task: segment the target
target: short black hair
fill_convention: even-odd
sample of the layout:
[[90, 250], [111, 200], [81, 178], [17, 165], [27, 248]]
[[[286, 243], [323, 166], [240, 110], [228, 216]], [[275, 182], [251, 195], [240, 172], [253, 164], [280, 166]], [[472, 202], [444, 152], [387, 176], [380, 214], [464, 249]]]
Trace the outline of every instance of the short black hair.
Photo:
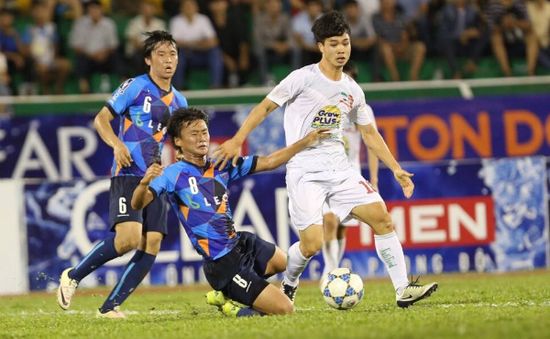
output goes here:
[[144, 58], [150, 58], [153, 50], [158, 44], [167, 42], [176, 46], [176, 42], [172, 35], [168, 31], [156, 30], [157, 31], [146, 32], [143, 34], [147, 37], [144, 43]]
[[180, 137], [180, 131], [182, 127], [187, 126], [192, 122], [198, 120], [204, 120], [208, 127], [209, 119], [207, 113], [202, 110], [191, 107], [187, 108], [180, 108], [174, 111], [169, 119], [167, 128], [167, 132], [171, 140], [173, 145], [177, 148], [175, 144], [175, 138]]
[[319, 18], [315, 21], [311, 29], [317, 42], [323, 43], [326, 39], [331, 37], [340, 36], [346, 33], [350, 34], [350, 28], [346, 21], [344, 17], [341, 12], [335, 11], [330, 11]]

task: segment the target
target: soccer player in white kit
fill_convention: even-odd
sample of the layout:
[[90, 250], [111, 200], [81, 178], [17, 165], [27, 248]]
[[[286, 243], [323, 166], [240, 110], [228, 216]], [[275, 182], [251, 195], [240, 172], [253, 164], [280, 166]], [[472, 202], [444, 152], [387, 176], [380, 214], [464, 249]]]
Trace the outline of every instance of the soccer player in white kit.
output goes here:
[[[321, 287], [328, 273], [339, 266], [345, 252], [347, 227], [369, 227], [355, 219], [349, 218], [345, 221], [340, 220], [329, 208], [325, 203], [324, 210], [323, 220], [324, 234], [324, 243], [322, 247], [322, 251], [324, 266], [320, 282]], [[361, 163], [360, 159], [362, 135], [353, 122], [348, 121], [343, 128], [343, 139], [346, 153], [352, 167], [361, 173]], [[369, 184], [378, 192], [378, 159], [374, 153], [367, 146], [368, 156]], [[358, 69], [350, 60], [343, 68], [343, 72], [356, 81]], [[373, 123], [375, 128], [374, 116], [372, 116]]]
[[345, 220], [349, 215], [371, 226], [375, 235], [375, 246], [380, 259], [384, 262], [396, 292], [396, 299], [398, 307], [406, 307], [431, 294], [437, 287], [437, 282], [421, 286], [415, 282], [409, 282], [402, 247], [394, 230], [392, 220], [382, 199], [376, 191], [348, 161], [342, 137], [343, 123], [348, 120], [355, 123], [369, 147], [392, 171], [407, 198], [412, 195], [414, 188], [410, 173], [402, 169], [389, 150], [385, 142], [374, 126], [372, 110], [366, 103], [364, 93], [354, 80], [342, 72], [343, 68], [349, 59], [351, 47], [349, 26], [340, 12], [332, 11], [317, 19], [312, 29], [322, 56], [320, 63], [308, 65], [291, 73], [284, 79], [253, 109], [236, 134], [220, 146], [214, 154], [217, 164], [223, 169], [229, 160], [236, 164], [241, 146], [248, 135], [270, 113], [278, 107], [284, 106], [284, 125], [286, 144], [290, 145], [314, 129], [331, 128], [331, 136], [315, 146], [307, 148], [294, 156], [287, 164], [286, 180], [289, 199], [289, 211], [292, 225], [299, 231], [299, 241], [290, 246], [288, 253], [288, 261], [282, 284], [283, 291], [293, 302], [301, 274], [312, 256], [319, 252], [324, 242], [323, 205], [325, 201], [340, 220]]

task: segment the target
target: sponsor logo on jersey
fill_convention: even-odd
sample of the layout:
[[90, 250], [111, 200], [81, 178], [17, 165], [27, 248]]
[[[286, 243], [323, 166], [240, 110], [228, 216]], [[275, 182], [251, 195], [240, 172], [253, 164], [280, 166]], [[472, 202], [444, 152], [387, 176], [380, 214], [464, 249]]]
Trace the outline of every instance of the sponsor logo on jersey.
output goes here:
[[113, 102], [121, 95], [122, 95], [125, 91], [130, 85], [134, 80], [134, 78], [130, 78], [122, 83], [109, 101], [109, 102]]
[[341, 123], [341, 117], [342, 113], [338, 107], [333, 105], [329, 105], [322, 108], [315, 116], [310, 127], [315, 128], [339, 128]]
[[348, 110], [351, 110], [353, 108], [354, 100], [353, 96], [344, 92], [340, 92], [340, 95], [344, 96], [339, 100], [339, 103], [344, 105]]

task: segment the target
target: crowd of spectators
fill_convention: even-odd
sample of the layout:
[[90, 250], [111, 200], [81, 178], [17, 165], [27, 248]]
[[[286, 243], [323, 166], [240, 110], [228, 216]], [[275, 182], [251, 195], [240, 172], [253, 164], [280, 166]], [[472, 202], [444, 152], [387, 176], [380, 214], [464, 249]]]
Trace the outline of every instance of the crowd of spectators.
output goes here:
[[[475, 75], [481, 57], [495, 57], [503, 76], [514, 75], [510, 58], [522, 58], [526, 66], [523, 74], [534, 75], [541, 69], [550, 69], [550, 1], [546, 0], [140, 0], [8, 0], [0, 2], [0, 95], [13, 94], [64, 93], [66, 80], [71, 76], [78, 80], [78, 90], [82, 93], [91, 92], [90, 79], [93, 74], [103, 74], [107, 83], [113, 74], [123, 78], [145, 71], [141, 49], [145, 31], [165, 29], [170, 31], [177, 42], [179, 53], [178, 69], [173, 82], [181, 90], [188, 87], [190, 69], [201, 68], [208, 69], [210, 88], [233, 87], [251, 85], [251, 74], [257, 74], [258, 84], [274, 84], [273, 66], [281, 63], [293, 69], [317, 61], [320, 55], [310, 29], [313, 21], [325, 12], [333, 9], [342, 11], [350, 23], [352, 42], [352, 61], [368, 65], [372, 81], [418, 80], [426, 58], [438, 58], [445, 61], [449, 76], [456, 79]], [[127, 18], [122, 26], [118, 20], [122, 17]], [[407, 69], [409, 74], [400, 74], [400, 69]]]

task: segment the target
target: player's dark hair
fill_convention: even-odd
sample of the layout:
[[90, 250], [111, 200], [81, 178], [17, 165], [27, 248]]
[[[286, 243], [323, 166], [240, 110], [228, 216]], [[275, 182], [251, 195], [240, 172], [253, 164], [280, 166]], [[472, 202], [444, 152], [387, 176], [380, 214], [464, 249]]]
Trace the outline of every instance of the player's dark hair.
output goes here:
[[336, 11], [330, 11], [319, 18], [315, 21], [311, 29], [317, 42], [323, 43], [326, 39], [331, 37], [340, 36], [346, 33], [350, 34], [350, 28], [346, 21], [344, 17], [340, 12]]
[[147, 37], [144, 43], [144, 58], [150, 58], [153, 51], [158, 44], [164, 43], [168, 43], [172, 44], [176, 47], [176, 42], [172, 35], [168, 31], [156, 30], [157, 31], [146, 32], [143, 34]]
[[208, 115], [202, 110], [195, 108], [189, 107], [187, 108], [180, 108], [174, 111], [169, 119], [167, 128], [167, 132], [171, 139], [173, 145], [176, 147], [174, 142], [175, 138], [180, 137], [180, 132], [181, 128], [187, 126], [192, 122], [197, 120], [201, 120], [205, 121], [207, 127], [209, 123]]

